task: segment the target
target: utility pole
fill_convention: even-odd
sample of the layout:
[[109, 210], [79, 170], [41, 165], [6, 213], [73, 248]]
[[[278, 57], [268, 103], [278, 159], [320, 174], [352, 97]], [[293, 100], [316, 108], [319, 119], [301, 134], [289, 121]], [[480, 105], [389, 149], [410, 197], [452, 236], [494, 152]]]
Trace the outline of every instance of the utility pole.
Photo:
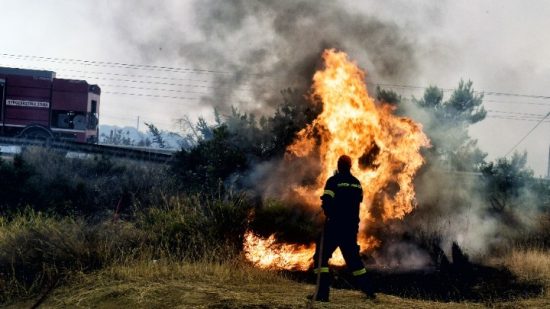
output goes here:
[[137, 116], [137, 131], [139, 132], [140, 118], [140, 116]]
[[550, 179], [550, 146], [549, 144], [549, 148], [548, 161], [548, 167], [547, 174], [547, 178]]

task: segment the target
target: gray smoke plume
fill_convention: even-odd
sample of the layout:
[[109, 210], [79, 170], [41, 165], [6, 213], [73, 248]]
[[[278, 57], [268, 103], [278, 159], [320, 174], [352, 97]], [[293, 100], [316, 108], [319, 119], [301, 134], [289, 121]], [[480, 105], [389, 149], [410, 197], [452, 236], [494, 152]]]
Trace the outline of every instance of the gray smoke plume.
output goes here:
[[424, 240], [429, 239], [438, 240], [437, 245], [450, 256], [451, 246], [454, 241], [471, 257], [475, 260], [483, 259], [488, 254], [501, 252], [515, 241], [540, 229], [537, 225], [543, 210], [537, 209], [535, 205], [540, 205], [540, 201], [530, 189], [526, 188], [520, 191], [516, 198], [511, 199], [507, 208], [497, 211], [493, 208], [489, 198], [490, 193], [486, 185], [486, 179], [479, 173], [463, 173], [446, 170], [436, 166], [428, 166], [416, 180], [416, 187], [418, 207], [412, 214], [405, 219], [406, 230], [411, 233], [420, 232]]
[[[193, 13], [193, 24], [198, 32], [192, 39], [186, 34], [181, 22], [174, 15], [181, 6], [175, 1], [165, 1], [160, 5], [146, 1], [132, 1], [129, 7], [123, 6], [119, 8], [122, 18], [118, 26], [121, 30], [121, 38], [139, 47], [145, 60], [161, 55], [169, 61], [183, 59], [195, 67], [211, 70], [212, 82], [211, 94], [203, 96], [203, 101], [223, 111], [227, 111], [229, 106], [237, 106], [242, 111], [264, 113], [272, 111], [272, 107], [281, 102], [280, 90], [294, 87], [305, 94], [309, 89], [311, 79], [315, 70], [321, 62], [321, 54], [324, 49], [331, 48], [343, 50], [369, 70], [369, 78], [378, 81], [408, 81], [417, 69], [417, 49], [414, 45], [414, 38], [408, 37], [398, 25], [380, 20], [376, 17], [352, 12], [348, 5], [335, 1], [302, 0], [298, 1], [225, 0], [194, 1], [190, 8]], [[149, 25], [151, 29], [141, 32], [131, 31], [137, 23]], [[127, 11], [131, 11], [133, 17], [127, 17]]]
[[[513, 245], [518, 240], [542, 231], [540, 224], [544, 209], [542, 192], [535, 192], [534, 179], [525, 182], [519, 177], [530, 178], [528, 170], [522, 168], [522, 175], [508, 172], [507, 181], [519, 183], [517, 190], [491, 187], [489, 176], [473, 169], [479, 157], [464, 155], [477, 147], [477, 141], [468, 137], [468, 132], [454, 127], [436, 118], [435, 114], [419, 107], [412, 102], [408, 102], [405, 113], [421, 123], [428, 129], [435, 144], [451, 143], [454, 134], [462, 138], [466, 137], [465, 149], [460, 165], [470, 168], [466, 171], [462, 171], [451, 163], [443, 160], [429, 151], [425, 152], [426, 163], [417, 176], [415, 183], [417, 208], [401, 222], [394, 222], [392, 228], [421, 237], [421, 241], [432, 240], [450, 257], [453, 243], [458, 244], [473, 260], [481, 260], [489, 254], [499, 253]], [[495, 194], [501, 194], [505, 201], [502, 208], [498, 207], [490, 197]], [[512, 159], [508, 158], [508, 164], [513, 165]], [[516, 159], [522, 157], [518, 154]]]

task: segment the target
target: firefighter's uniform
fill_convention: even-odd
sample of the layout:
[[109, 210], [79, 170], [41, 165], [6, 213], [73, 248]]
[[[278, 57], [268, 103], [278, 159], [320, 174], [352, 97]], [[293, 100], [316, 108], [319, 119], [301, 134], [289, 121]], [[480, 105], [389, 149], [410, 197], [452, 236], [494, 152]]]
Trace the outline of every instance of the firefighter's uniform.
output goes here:
[[[374, 297], [372, 290], [366, 278], [366, 270], [359, 256], [359, 247], [357, 244], [357, 236], [359, 225], [359, 206], [363, 197], [361, 183], [350, 172], [344, 171], [339, 171], [327, 181], [324, 192], [321, 198], [323, 211], [327, 219], [324, 228], [324, 235], [318, 240], [314, 257], [314, 271], [316, 274], [321, 273], [320, 283], [317, 294], [317, 300], [324, 301], [328, 301], [330, 284], [331, 279], [328, 265], [328, 261], [337, 247], [339, 247], [346, 262], [348, 268], [356, 279], [359, 287], [370, 297]], [[321, 263], [319, 266], [319, 251], [321, 246], [320, 241], [323, 240]]]

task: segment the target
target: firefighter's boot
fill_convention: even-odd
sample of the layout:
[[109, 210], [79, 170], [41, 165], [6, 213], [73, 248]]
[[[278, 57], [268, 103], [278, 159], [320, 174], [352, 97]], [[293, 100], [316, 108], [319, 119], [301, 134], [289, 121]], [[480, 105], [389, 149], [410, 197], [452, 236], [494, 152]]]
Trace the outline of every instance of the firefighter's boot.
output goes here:
[[331, 277], [329, 273], [321, 273], [320, 278], [319, 285], [317, 290], [317, 294], [309, 295], [306, 297], [313, 300], [314, 296], [316, 301], [324, 302], [328, 302], [329, 300], [329, 294], [331, 281]]
[[367, 298], [372, 300], [376, 299], [376, 297], [372, 283], [368, 279], [366, 274], [362, 274], [355, 277], [356, 279], [357, 284], [361, 291], [365, 294]]

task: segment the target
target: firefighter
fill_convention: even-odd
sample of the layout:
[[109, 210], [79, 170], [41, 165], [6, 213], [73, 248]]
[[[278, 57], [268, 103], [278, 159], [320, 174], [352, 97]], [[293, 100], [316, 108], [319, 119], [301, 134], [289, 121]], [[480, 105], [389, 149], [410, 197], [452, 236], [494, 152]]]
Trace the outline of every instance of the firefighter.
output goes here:
[[346, 262], [347, 267], [355, 278], [358, 286], [370, 299], [376, 298], [372, 288], [366, 277], [366, 270], [359, 255], [359, 247], [357, 243], [357, 236], [359, 225], [359, 206], [363, 197], [361, 183], [351, 173], [352, 160], [348, 155], [342, 155], [337, 162], [338, 169], [334, 176], [330, 177], [327, 181], [324, 192], [321, 198], [322, 202], [322, 207], [326, 220], [322, 235], [316, 244], [316, 250], [314, 256], [314, 271], [318, 277], [316, 295], [311, 295], [315, 300], [328, 302], [331, 277], [328, 265], [328, 261], [338, 246]]

